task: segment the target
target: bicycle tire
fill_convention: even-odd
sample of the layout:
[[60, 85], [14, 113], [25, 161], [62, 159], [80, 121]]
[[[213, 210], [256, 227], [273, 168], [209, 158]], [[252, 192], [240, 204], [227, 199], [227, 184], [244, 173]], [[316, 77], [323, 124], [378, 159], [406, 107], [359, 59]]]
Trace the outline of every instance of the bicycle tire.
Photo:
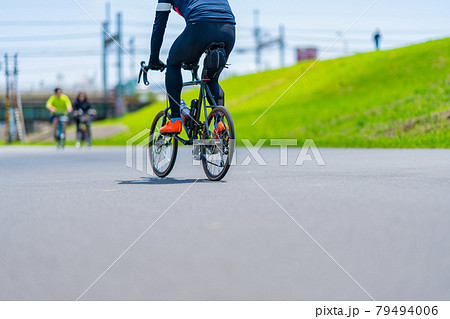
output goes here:
[[[153, 171], [158, 177], [163, 178], [169, 175], [173, 168], [176, 160], [178, 149], [178, 140], [172, 136], [170, 139], [170, 145], [174, 146], [171, 153], [169, 162], [166, 168], [160, 171], [156, 166], [160, 163], [160, 159], [157, 159], [153, 152], [154, 151], [154, 145], [156, 148], [158, 143], [163, 141], [159, 139], [166, 139], [169, 137], [158, 133], [154, 131], [158, 130], [158, 132], [160, 127], [165, 125], [164, 118], [169, 119], [166, 116], [165, 111], [160, 111], [155, 117], [153, 121], [150, 129], [149, 142], [149, 152], [150, 162]], [[157, 127], [161, 119], [161, 126]], [[158, 139], [155, 142], [155, 136]], [[163, 143], [167, 144], [168, 140]]]
[[85, 131], [86, 129], [84, 139], [85, 139], [85, 143], [87, 147], [91, 147], [92, 143], [91, 134], [91, 129], [85, 124], [86, 126]]
[[[226, 130], [228, 134], [228, 142], [223, 144], [228, 148], [228, 155], [223, 167], [221, 171], [215, 174], [209, 169], [209, 166], [213, 166], [206, 157], [211, 147], [209, 146], [203, 146], [202, 155], [202, 165], [205, 173], [208, 178], [212, 181], [219, 181], [223, 179], [228, 172], [231, 165], [235, 149], [235, 133], [234, 124], [230, 112], [224, 107], [216, 107], [209, 113], [208, 118], [208, 122], [210, 126], [214, 124], [214, 118], [216, 115], [226, 119]], [[206, 135], [208, 130], [204, 129], [203, 140], [208, 140], [211, 138]]]

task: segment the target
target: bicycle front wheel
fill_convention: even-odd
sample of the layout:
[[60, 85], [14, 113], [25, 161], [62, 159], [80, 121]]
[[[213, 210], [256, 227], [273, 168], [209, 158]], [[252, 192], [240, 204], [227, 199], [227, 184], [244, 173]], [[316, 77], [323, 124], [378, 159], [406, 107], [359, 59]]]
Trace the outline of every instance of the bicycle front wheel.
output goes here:
[[88, 148], [91, 147], [92, 143], [91, 134], [91, 130], [89, 126], [86, 126], [85, 137], [85, 141], [86, 145]]
[[231, 115], [227, 109], [223, 107], [216, 107], [209, 113], [208, 120], [209, 131], [205, 127], [203, 138], [206, 145], [202, 147], [202, 162], [205, 173], [211, 181], [219, 181], [225, 177], [231, 165], [235, 147], [235, 133], [234, 126]]
[[174, 166], [178, 149], [178, 141], [173, 135], [165, 135], [160, 133], [160, 128], [164, 126], [169, 118], [166, 116], [165, 111], [161, 111], [156, 116], [152, 124], [150, 131], [149, 151], [150, 161], [154, 173], [159, 177], [166, 177], [170, 173]]

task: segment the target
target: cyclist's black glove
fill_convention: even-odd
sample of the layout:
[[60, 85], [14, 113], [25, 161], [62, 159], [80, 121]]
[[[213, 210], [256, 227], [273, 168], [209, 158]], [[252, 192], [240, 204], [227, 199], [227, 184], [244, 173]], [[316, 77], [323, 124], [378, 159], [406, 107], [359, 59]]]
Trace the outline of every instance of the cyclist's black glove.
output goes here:
[[159, 59], [155, 61], [154, 60], [150, 60], [148, 66], [148, 67], [150, 70], [159, 71], [164, 71], [165, 67], [166, 67], [164, 63], [160, 60]]

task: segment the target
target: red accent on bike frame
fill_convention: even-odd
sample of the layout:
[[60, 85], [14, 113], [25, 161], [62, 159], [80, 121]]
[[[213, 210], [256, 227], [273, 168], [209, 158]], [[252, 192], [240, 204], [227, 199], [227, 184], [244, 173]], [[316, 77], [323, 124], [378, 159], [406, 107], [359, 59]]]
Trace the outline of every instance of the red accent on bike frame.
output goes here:
[[178, 8], [174, 7], [174, 9], [179, 15], [183, 17], [181, 13], [180, 13]]
[[202, 81], [206, 81], [207, 82], [211, 80], [209, 79], [205, 78], [207, 79], [202, 79]]

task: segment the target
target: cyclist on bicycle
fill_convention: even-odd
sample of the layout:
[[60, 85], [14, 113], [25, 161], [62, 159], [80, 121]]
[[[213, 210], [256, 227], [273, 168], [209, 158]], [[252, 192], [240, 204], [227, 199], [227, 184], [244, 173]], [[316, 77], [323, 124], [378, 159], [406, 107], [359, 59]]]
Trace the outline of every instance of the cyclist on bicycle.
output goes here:
[[[53, 95], [49, 98], [46, 104], [46, 107], [51, 113], [52, 133], [56, 140], [58, 139], [57, 134], [58, 121], [60, 116], [66, 116], [72, 112], [72, 104], [68, 96], [62, 93], [62, 88], [56, 88]], [[65, 130], [66, 122], [63, 125], [63, 131]]]
[[[170, 11], [172, 9], [185, 19], [186, 23], [185, 29], [173, 44], [170, 50], [167, 62], [166, 85], [171, 112], [171, 119], [165, 126], [160, 129], [160, 133], [180, 133], [182, 129], [182, 123], [180, 113], [180, 104], [182, 85], [182, 77], [181, 68], [182, 64], [190, 64], [197, 65], [201, 56], [211, 42], [224, 42], [227, 60], [234, 46], [235, 40], [235, 18], [227, 0], [158, 0], [154, 25], [151, 40], [151, 53], [148, 67], [153, 70], [164, 70], [164, 64], [159, 57], [165, 31]], [[217, 106], [224, 106], [224, 93], [218, 82], [221, 70], [209, 79], [208, 84]]]
[[82, 92], [79, 92], [75, 103], [73, 107], [73, 114], [75, 119], [77, 132], [76, 135], [76, 146], [78, 149], [81, 145], [82, 135], [82, 128], [83, 124], [86, 125], [86, 129], [89, 133], [88, 134], [90, 137], [90, 120], [86, 121], [82, 121], [82, 115], [89, 115], [89, 117], [95, 116], [96, 112], [92, 105], [88, 99], [86, 93]]

